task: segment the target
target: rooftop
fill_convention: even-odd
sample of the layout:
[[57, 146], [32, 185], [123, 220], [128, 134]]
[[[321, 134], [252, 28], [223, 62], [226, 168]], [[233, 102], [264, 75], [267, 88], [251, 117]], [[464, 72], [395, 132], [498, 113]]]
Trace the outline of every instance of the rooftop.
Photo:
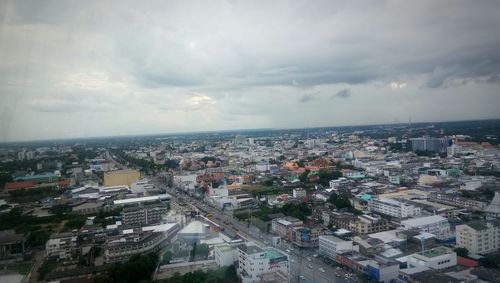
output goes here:
[[432, 249], [422, 252], [418, 253], [418, 254], [428, 258], [432, 258], [443, 255], [448, 254], [451, 252], [452, 252], [452, 250], [443, 246], [439, 246]]

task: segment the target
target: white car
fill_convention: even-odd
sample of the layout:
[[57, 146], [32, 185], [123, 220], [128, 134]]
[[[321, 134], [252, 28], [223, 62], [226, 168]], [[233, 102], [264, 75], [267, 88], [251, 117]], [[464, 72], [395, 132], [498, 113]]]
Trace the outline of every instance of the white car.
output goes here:
[[307, 261], [311, 262], [312, 260], [312, 259], [308, 257], [307, 259], [306, 257]]
[[291, 259], [291, 262], [294, 263], [296, 261], [293, 259]]
[[312, 269], [314, 267], [312, 266], [314, 265], [310, 264], [307, 266]]
[[285, 250], [287, 251], [285, 252], [290, 253], [290, 250], [288, 249]]
[[323, 273], [326, 271], [322, 268], [319, 268], [318, 270]]

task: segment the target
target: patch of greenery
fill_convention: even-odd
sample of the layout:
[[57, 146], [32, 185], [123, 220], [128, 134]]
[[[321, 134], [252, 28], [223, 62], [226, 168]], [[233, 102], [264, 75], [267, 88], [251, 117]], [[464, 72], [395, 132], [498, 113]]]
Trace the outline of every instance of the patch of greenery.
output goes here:
[[177, 273], [172, 277], [158, 282], [165, 283], [232, 283], [241, 282], [236, 272], [236, 268], [233, 266], [228, 266], [230, 267], [225, 267], [205, 272], [201, 271], [196, 271], [187, 273], [183, 275]]

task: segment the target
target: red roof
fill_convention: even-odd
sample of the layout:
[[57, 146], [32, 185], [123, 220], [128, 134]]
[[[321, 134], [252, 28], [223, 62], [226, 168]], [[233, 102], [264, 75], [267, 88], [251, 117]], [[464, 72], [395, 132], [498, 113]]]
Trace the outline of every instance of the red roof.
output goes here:
[[460, 265], [467, 267], [477, 267], [479, 265], [477, 261], [463, 257], [457, 256], [457, 264]]
[[14, 182], [11, 182], [5, 183], [4, 188], [7, 190], [14, 190], [31, 188], [35, 186], [35, 183], [31, 181], [18, 181]]
[[59, 186], [59, 187], [64, 188], [69, 187], [70, 185], [70, 180], [68, 179], [63, 179], [65, 180], [61, 180], [57, 182]]

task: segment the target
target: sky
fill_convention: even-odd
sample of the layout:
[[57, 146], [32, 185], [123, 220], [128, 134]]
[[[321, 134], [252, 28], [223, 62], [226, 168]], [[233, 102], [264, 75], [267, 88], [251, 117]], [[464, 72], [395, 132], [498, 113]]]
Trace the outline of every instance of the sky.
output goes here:
[[147, 134], [235, 129], [315, 127], [427, 121], [443, 121], [500, 118], [500, 1], [446, 1], [352, 1], [123, 1], [34, 1], [2, 0], [0, 4], [0, 141]]

